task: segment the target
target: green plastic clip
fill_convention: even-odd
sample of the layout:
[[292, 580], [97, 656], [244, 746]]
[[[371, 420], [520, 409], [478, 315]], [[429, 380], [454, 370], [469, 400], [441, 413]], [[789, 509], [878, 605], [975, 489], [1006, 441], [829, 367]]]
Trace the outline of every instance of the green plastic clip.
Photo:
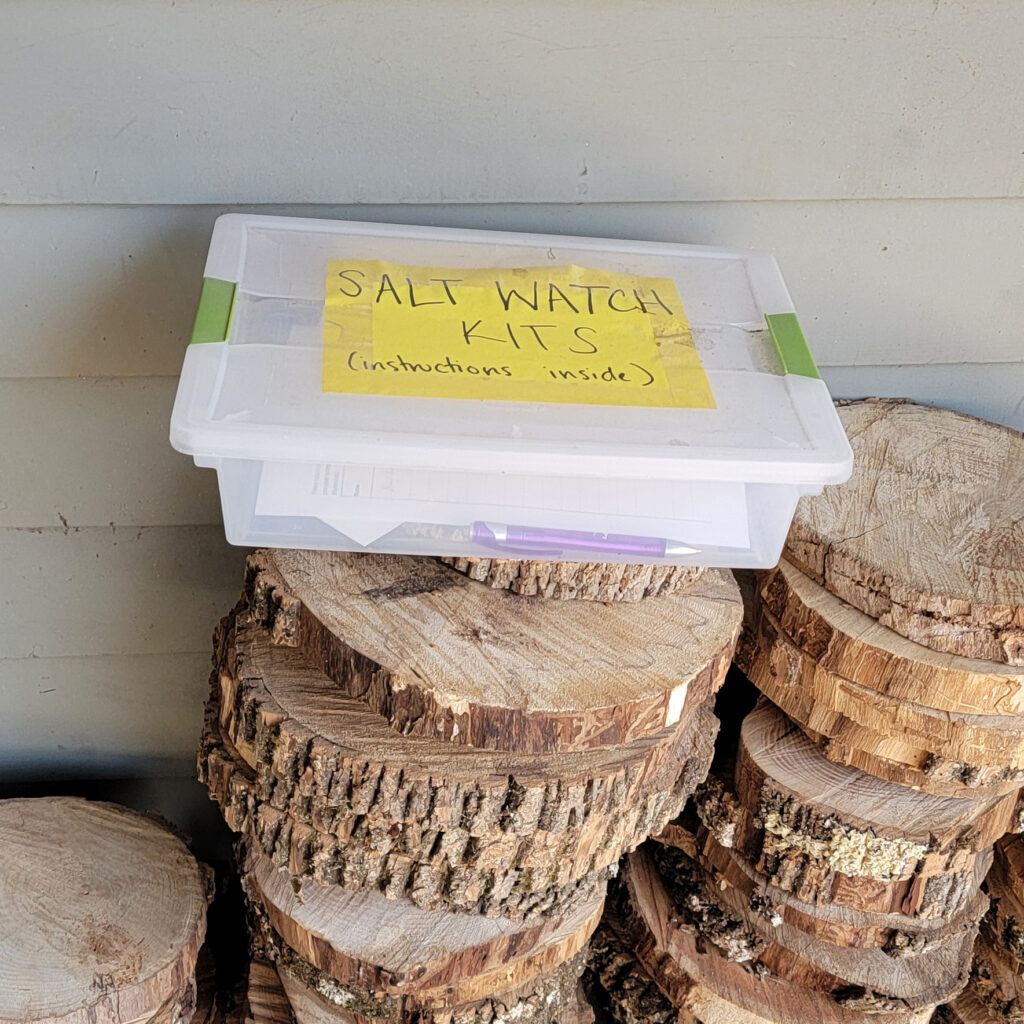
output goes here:
[[765, 315], [768, 328], [784, 372], [816, 379], [820, 379], [820, 375], [807, 344], [795, 313]]
[[215, 278], [204, 277], [199, 303], [195, 319], [190, 343], [194, 344], [226, 341], [229, 333], [237, 283]]

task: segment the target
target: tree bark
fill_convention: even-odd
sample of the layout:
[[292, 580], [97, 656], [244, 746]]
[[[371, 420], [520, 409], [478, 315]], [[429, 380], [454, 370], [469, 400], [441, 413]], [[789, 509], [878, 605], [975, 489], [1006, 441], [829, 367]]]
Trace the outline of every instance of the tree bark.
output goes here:
[[618, 563], [552, 561], [496, 558], [445, 558], [439, 560], [476, 581], [523, 596], [535, 596], [555, 600], [583, 600], [605, 602], [635, 602], [646, 598], [671, 594], [688, 589], [703, 573], [705, 568], [697, 566], [665, 566]]

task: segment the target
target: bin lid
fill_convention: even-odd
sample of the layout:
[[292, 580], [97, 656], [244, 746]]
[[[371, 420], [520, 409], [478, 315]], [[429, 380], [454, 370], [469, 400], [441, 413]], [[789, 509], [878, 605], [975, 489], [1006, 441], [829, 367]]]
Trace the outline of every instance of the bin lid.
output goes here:
[[853, 467], [850, 446], [808, 348], [777, 265], [770, 255], [755, 251], [622, 240], [229, 214], [216, 221], [193, 336], [186, 354], [170, 428], [172, 445], [207, 465], [225, 458], [543, 476], [788, 483], [812, 488], [846, 479]]

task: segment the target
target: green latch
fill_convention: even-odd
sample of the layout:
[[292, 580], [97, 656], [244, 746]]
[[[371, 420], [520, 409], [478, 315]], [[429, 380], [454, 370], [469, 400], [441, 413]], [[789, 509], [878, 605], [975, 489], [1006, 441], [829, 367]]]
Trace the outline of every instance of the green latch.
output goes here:
[[820, 375], [807, 344], [795, 313], [765, 315], [771, 337], [785, 373], [820, 379]]
[[228, 338], [237, 283], [216, 278], [204, 277], [199, 303], [192, 332], [191, 343], [223, 342]]

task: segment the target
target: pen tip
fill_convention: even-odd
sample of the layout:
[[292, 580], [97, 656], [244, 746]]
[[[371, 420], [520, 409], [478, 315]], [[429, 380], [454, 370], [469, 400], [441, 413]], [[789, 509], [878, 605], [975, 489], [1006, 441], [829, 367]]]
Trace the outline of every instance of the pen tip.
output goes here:
[[676, 542], [672, 541], [667, 541], [665, 547], [665, 557], [677, 556], [683, 556], [697, 553], [699, 549]]

